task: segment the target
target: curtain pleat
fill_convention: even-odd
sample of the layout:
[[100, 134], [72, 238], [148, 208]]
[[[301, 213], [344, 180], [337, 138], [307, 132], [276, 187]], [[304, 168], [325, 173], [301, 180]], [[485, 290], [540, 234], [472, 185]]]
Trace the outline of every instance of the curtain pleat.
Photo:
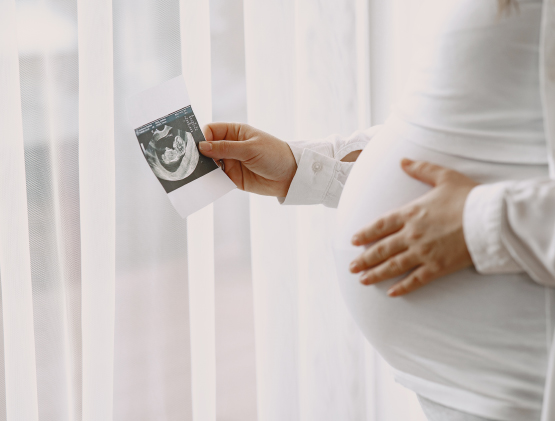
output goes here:
[[[192, 369], [191, 374], [193, 421], [216, 421], [216, 362], [215, 339], [214, 216], [213, 205], [209, 205], [187, 218], [187, 229], [189, 300], [191, 331], [191, 355]], [[183, 73], [188, 84], [188, 90], [195, 113], [201, 127], [212, 120], [210, 56], [210, 25], [209, 0], [180, 0], [181, 56]]]
[[113, 414], [114, 307], [115, 297], [115, 178], [113, 54], [112, 0], [78, 0], [79, 77], [79, 164], [82, 276], [82, 355], [83, 377], [83, 421], [111, 421]]
[[16, 12], [14, 0], [0, 0], [0, 123], [3, 128], [2, 155], [0, 153], [0, 270], [2, 293], [6, 402], [6, 418], [10, 420], [38, 420], [37, 380], [33, 316], [27, 201], [19, 70], [16, 30]]
[[355, 0], [355, 9], [356, 47], [356, 55], [357, 59], [356, 70], [357, 77], [356, 81], [357, 85], [358, 128], [363, 130], [371, 126], [371, 77], [370, 66], [371, 62], [370, 39], [370, 7], [369, 0]]
[[[20, 76], [25, 157], [32, 284], [36, 364], [40, 368], [37, 373], [38, 408], [41, 420], [81, 420], [81, 392], [80, 249], [78, 150], [78, 74], [76, 1], [68, 0], [59, 7], [53, 7], [53, 0], [41, 0], [34, 4], [37, 15], [34, 25], [47, 27], [43, 35], [47, 41], [31, 52], [23, 43], [19, 45]], [[18, 3], [18, 34], [29, 32], [29, 3]], [[63, 27], [66, 33], [65, 39], [55, 42], [44, 35]]]
[[[258, 419], [268, 421], [299, 420], [298, 357], [298, 296], [296, 264], [296, 209], [281, 207], [274, 198], [250, 195], [251, 232], [251, 251], [255, 320], [255, 334], [258, 404]], [[295, 108], [293, 84], [295, 80], [295, 23], [294, 0], [244, 0], [244, 7], [246, 75], [247, 79], [247, 111], [249, 124], [285, 139], [294, 138]]]
[[[249, 194], [237, 189], [214, 202], [215, 260], [216, 360], [216, 393], [217, 419], [257, 420], [255, 342], [250, 228]], [[243, 0], [218, 0], [210, 2], [211, 36], [211, 68], [213, 115], [214, 121], [224, 121], [247, 122], [246, 102], [245, 49]]]
[[[298, 239], [299, 301], [299, 348], [301, 420], [330, 420], [345, 419], [363, 421], [366, 416], [364, 364], [364, 341], [341, 297], [332, 252], [332, 239], [336, 216], [335, 210], [319, 207], [306, 206], [299, 209], [297, 234]], [[321, 139], [332, 133], [350, 134], [359, 128], [358, 93], [364, 94], [357, 84], [357, 24], [355, 3], [350, 0], [327, 2], [324, 8], [318, 0], [297, 1], [296, 14], [296, 61], [297, 137], [303, 139]]]
[[114, 420], [148, 421], [152, 420], [191, 421], [191, 358], [189, 322], [189, 297], [187, 281], [187, 224], [172, 207], [165, 192], [147, 164], [128, 119], [127, 102], [130, 96], [181, 74], [181, 58], [179, 2], [174, 0], [113, 0], [114, 58], [116, 189], [116, 292], [114, 362]]

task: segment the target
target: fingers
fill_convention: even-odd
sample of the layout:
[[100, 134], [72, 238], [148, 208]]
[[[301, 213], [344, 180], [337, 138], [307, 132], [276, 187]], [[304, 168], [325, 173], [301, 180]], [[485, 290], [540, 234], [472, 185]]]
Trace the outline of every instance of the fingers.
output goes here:
[[199, 144], [199, 149], [202, 154], [213, 159], [234, 159], [242, 161], [250, 159], [253, 153], [253, 142], [248, 141], [240, 142], [220, 140], [221, 141], [201, 142]]
[[203, 127], [203, 131], [206, 141], [223, 140], [245, 140], [244, 137], [246, 125], [239, 123], [235, 123], [217, 122], [208, 124]]
[[217, 123], [212, 123], [208, 124], [201, 129], [204, 134], [205, 139], [209, 142], [213, 140], [237, 140], [238, 135], [240, 132], [240, 123], [227, 123], [219, 122]]
[[420, 161], [415, 161], [405, 158], [401, 162], [402, 169], [411, 177], [430, 185], [435, 186], [441, 182], [444, 177], [450, 170], [445, 168], [428, 162]]
[[379, 219], [373, 223], [359, 231], [352, 237], [352, 244], [356, 246], [364, 245], [374, 241], [376, 241], [384, 237], [392, 234], [400, 230], [404, 225], [404, 221], [402, 217], [399, 213], [394, 213]]
[[388, 295], [392, 297], [400, 296], [411, 292], [429, 283], [438, 277], [438, 274], [427, 266], [426, 265], [422, 265], [415, 270], [408, 276], [402, 280], [391, 287], [388, 291]]
[[394, 235], [378, 242], [366, 250], [351, 263], [350, 270], [353, 273], [357, 273], [375, 266], [383, 262], [389, 258], [406, 250], [408, 247], [402, 237], [398, 235]]
[[392, 257], [376, 267], [365, 272], [363, 274], [360, 278], [360, 282], [365, 285], [369, 285], [399, 276], [414, 268], [420, 264], [420, 261], [417, 255], [409, 252], [405, 252]]
[[206, 141], [199, 143], [199, 149], [202, 154], [213, 159], [236, 159], [242, 161], [246, 160], [252, 157], [253, 151], [253, 146], [252, 142], [246, 142], [249, 138], [249, 131], [253, 131], [251, 127], [245, 124], [237, 123], [216, 122], [204, 126], [203, 130]]

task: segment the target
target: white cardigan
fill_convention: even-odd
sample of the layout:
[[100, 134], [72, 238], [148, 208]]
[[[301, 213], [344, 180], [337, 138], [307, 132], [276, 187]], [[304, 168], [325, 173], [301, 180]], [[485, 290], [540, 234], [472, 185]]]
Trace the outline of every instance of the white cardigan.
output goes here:
[[[525, 271], [536, 283], [555, 288], [555, 0], [543, 0], [542, 31], [540, 54], [540, 80], [550, 174], [550, 178], [515, 182], [511, 181], [480, 185], [471, 191], [465, 205], [463, 222], [467, 244], [475, 266], [478, 271], [485, 274], [518, 272]], [[355, 133], [348, 138], [333, 136], [322, 142], [293, 142], [289, 144], [297, 161], [298, 168], [286, 198], [279, 199], [282, 204], [322, 204], [336, 208], [344, 185], [353, 164], [339, 161], [351, 151], [361, 150], [379, 129], [377, 125], [367, 130]], [[545, 387], [542, 421], [555, 421], [555, 335], [553, 335]]]

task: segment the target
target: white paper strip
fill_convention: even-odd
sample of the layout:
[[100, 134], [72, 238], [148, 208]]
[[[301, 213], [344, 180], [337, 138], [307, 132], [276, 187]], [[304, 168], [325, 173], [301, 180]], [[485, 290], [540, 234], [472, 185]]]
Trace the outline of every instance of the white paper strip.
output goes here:
[[113, 46], [112, 23], [112, 0], [78, 0], [79, 92], [79, 166], [82, 280], [82, 317], [83, 421], [111, 421], [113, 416], [113, 374], [115, 275], [115, 177], [114, 132]]
[[0, 268], [2, 296], [7, 420], [38, 421], [37, 387], [30, 260], [28, 218], [20, 88], [18, 52], [15, 34], [17, 25], [14, 0], [0, 0], [0, 125], [2, 129], [2, 154], [0, 154]]
[[[188, 265], [191, 333], [192, 383], [193, 421], [216, 421], [216, 380], [214, 266], [214, 240], [213, 205], [210, 205], [187, 218]], [[189, 84], [189, 94], [199, 122], [201, 126], [211, 120], [212, 111], [211, 96], [210, 25], [209, 0], [180, 0], [180, 16], [182, 67], [183, 73]]]

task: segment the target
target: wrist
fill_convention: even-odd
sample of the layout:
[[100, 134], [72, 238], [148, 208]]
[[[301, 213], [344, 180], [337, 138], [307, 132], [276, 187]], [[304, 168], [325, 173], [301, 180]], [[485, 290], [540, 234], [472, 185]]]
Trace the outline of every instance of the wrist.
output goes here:
[[[292, 147], [289, 143], [281, 141], [287, 146], [283, 149], [285, 150], [284, 157], [284, 163], [285, 161], [283, 188], [276, 197], [286, 197], [288, 193], [293, 180], [296, 174], [298, 167], [298, 163], [302, 154], [302, 148]], [[299, 154], [300, 149], [300, 154], [297, 159], [296, 153]]]

